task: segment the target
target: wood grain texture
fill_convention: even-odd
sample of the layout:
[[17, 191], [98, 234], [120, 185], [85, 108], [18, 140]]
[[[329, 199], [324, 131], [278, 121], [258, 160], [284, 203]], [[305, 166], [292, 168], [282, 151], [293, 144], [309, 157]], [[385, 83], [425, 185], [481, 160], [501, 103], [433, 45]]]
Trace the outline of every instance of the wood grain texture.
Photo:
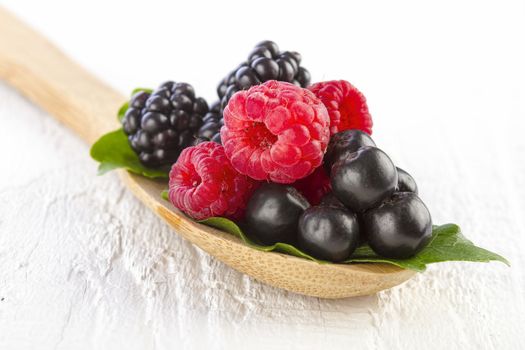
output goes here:
[[[234, 268], [268, 284], [306, 295], [327, 298], [340, 298], [372, 294], [399, 284], [413, 276], [415, 272], [384, 264], [322, 264], [278, 253], [257, 251], [243, 244], [241, 240], [229, 234], [195, 223], [160, 198], [160, 193], [167, 185], [121, 171], [122, 179], [138, 198], [174, 228], [179, 234], [213, 256]], [[0, 34], [3, 39], [0, 43], [0, 76], [45, 110], [72, 129], [88, 143], [92, 143], [102, 134], [117, 127], [115, 112], [126, 99], [71, 61], [47, 41], [0, 7]]]
[[100, 135], [117, 127], [116, 112], [125, 99], [124, 97], [69, 59], [48, 41], [8, 12], [0, 6], [0, 77], [20, 91], [37, 105], [69, 127], [90, 144], [97, 140]]

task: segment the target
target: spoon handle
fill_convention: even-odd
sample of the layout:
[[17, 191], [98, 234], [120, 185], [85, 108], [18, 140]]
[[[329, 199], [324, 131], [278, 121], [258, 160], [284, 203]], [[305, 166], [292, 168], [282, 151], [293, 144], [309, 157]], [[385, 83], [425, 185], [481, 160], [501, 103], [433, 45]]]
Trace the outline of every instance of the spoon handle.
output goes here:
[[92, 143], [102, 134], [118, 127], [116, 113], [120, 105], [125, 101], [125, 97], [98, 79], [66, 56], [41, 35], [18, 19], [4, 8], [0, 7], [0, 78], [14, 87], [32, 101], [74, 131], [88, 143]]

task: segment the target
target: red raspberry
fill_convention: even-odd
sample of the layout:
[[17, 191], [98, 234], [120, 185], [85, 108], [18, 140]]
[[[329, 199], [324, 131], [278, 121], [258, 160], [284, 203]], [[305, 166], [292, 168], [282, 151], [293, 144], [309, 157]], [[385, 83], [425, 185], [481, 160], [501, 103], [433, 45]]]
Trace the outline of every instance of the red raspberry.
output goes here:
[[215, 216], [222, 216], [236, 219], [241, 217], [247, 202], [255, 185], [254, 181], [248, 177], [237, 172], [232, 166], [225, 154], [222, 146], [214, 142], [205, 142], [183, 150], [176, 163], [172, 166], [169, 176], [169, 198], [173, 205], [194, 219], [200, 220]]
[[321, 201], [322, 197], [326, 194], [331, 191], [330, 179], [324, 167], [318, 167], [313, 173], [305, 178], [299, 180], [292, 184], [309, 202], [313, 206], [318, 205]]
[[224, 125], [221, 130], [221, 138], [227, 155], [236, 170], [258, 180], [269, 180], [279, 183], [291, 183], [310, 174], [320, 165], [329, 140], [329, 117], [326, 109], [320, 100], [310, 91], [288, 83], [273, 80], [253, 87], [246, 91], [237, 92], [230, 100], [224, 111]]
[[360, 91], [347, 81], [340, 80], [338, 81], [330, 81], [317, 83], [312, 85], [308, 88], [323, 102], [327, 109], [330, 117], [330, 129], [331, 135], [341, 131], [352, 129], [358, 129], [372, 135], [372, 127], [373, 125], [372, 118], [369, 112], [365, 97]]

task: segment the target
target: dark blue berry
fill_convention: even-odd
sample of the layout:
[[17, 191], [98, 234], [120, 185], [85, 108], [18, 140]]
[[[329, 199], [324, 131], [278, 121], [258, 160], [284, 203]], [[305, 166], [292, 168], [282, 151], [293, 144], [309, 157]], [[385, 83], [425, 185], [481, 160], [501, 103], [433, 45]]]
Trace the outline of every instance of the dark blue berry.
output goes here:
[[331, 183], [333, 192], [340, 201], [348, 208], [355, 212], [360, 212], [378, 205], [384, 199], [392, 195], [396, 188], [398, 180], [397, 170], [393, 163], [386, 153], [375, 147], [361, 147], [355, 152], [340, 160], [333, 165], [331, 171]]
[[432, 234], [432, 221], [430, 213], [428, 209], [415, 193], [409, 192], [398, 192], [382, 202], [378, 207], [370, 209], [363, 214], [361, 220], [361, 224], [367, 238], [370, 246], [378, 255], [391, 258], [405, 259], [415, 255], [423, 249], [430, 241]]
[[418, 194], [418, 188], [416, 183], [413, 177], [408, 173], [404, 170], [398, 167], [397, 166], [398, 178], [398, 182], [397, 191], [402, 192], [412, 192], [416, 194]]
[[248, 203], [245, 216], [245, 228], [251, 238], [263, 244], [270, 245], [278, 242], [293, 243], [296, 241], [299, 218], [305, 209], [309, 208], [309, 203], [294, 187], [269, 183], [265, 183], [258, 188], [253, 194]]
[[356, 215], [345, 208], [334, 206], [317, 206], [306, 209], [300, 217], [298, 227], [298, 246], [305, 252], [318, 259], [336, 262], [340, 262], [348, 259], [358, 246], [360, 234], [360, 229]]
[[339, 160], [347, 157], [356, 151], [361, 147], [366, 146], [370, 146], [375, 147], [376, 145], [369, 135], [360, 130], [355, 129], [351, 130], [347, 130], [339, 132], [332, 136], [331, 138], [324, 157], [324, 167], [329, 174], [333, 165]]

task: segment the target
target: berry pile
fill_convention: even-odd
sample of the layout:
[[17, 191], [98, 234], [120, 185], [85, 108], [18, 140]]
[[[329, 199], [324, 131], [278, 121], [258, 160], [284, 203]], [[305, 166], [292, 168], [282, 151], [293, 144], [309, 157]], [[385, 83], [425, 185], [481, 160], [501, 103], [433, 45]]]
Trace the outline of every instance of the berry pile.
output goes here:
[[163, 84], [151, 93], [140, 91], [131, 98], [128, 108], [122, 122], [124, 131], [128, 136], [129, 142], [132, 148], [138, 155], [141, 162], [147, 167], [158, 167], [173, 164], [177, 159], [181, 151], [192, 144], [196, 134], [203, 122], [203, 117], [208, 111], [208, 105], [204, 99], [195, 97], [194, 87], [186, 83], [175, 83], [170, 81]]
[[219, 101], [213, 105], [217, 107], [211, 111], [207, 121], [205, 117], [205, 122], [198, 134], [198, 142], [205, 140], [210, 140], [216, 142], [221, 143], [220, 129], [223, 125], [222, 114], [232, 96], [237, 92], [241, 90], [246, 90], [253, 86], [270, 80], [274, 80], [292, 83], [303, 88], [308, 86], [310, 82], [310, 74], [304, 67], [300, 66], [302, 57], [299, 53], [290, 51], [280, 52], [276, 43], [271, 41], [264, 41], [256, 45], [246, 60], [224, 78], [218, 86], [217, 90]]
[[[319, 205], [309, 206], [305, 197], [292, 186], [272, 184], [264, 184], [257, 189], [248, 203], [245, 220], [247, 230], [253, 239], [265, 244], [283, 242], [296, 245], [305, 252], [319, 259], [337, 262], [347, 260], [360, 243], [366, 241], [377, 254], [391, 258], [407, 258], [416, 254], [428, 244], [431, 237], [432, 225], [430, 213], [425, 205], [417, 195], [417, 187], [413, 178], [406, 172], [396, 167], [388, 156], [380, 149], [370, 145], [374, 143], [369, 136], [358, 130], [349, 130], [333, 135], [329, 148], [332, 153], [329, 175], [332, 190], [327, 190]], [[324, 180], [319, 176], [318, 183], [312, 182], [309, 191], [321, 187]], [[326, 174], [325, 170], [321, 167], [321, 171]]]
[[301, 65], [301, 56], [295, 52], [281, 52], [274, 42], [266, 41], [257, 45], [246, 61], [224, 79], [217, 89], [220, 100], [209, 107], [204, 99], [196, 97], [191, 84], [167, 82], [151, 93], [142, 91], [133, 96], [122, 122], [131, 146], [145, 166], [156, 167], [173, 164], [169, 176], [169, 199], [179, 209], [197, 221], [218, 215], [239, 221], [253, 241], [269, 245], [279, 242], [292, 244], [316, 258], [336, 262], [346, 261], [358, 246], [366, 241], [378, 255], [391, 258], [407, 258], [416, 254], [428, 244], [431, 238], [432, 222], [429, 211], [419, 197], [416, 182], [406, 171], [396, 167], [388, 155], [376, 146], [370, 136], [373, 124], [364, 95], [351, 84], [343, 80], [319, 82], [309, 87], [310, 75]]

